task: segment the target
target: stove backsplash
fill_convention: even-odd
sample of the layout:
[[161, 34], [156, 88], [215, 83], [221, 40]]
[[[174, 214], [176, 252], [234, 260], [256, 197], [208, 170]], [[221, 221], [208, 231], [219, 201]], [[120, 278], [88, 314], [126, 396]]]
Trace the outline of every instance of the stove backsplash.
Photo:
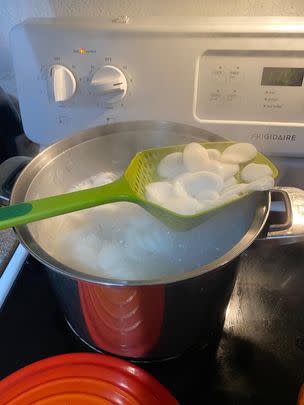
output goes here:
[[279, 173], [278, 185], [284, 186], [304, 188], [304, 158], [292, 158], [278, 157], [274, 157], [270, 159], [278, 166], [280, 174]]

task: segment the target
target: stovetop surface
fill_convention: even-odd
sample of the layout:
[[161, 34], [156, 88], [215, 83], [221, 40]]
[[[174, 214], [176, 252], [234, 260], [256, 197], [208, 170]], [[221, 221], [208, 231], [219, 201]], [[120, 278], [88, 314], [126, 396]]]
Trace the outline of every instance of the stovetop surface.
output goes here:
[[[304, 379], [304, 243], [282, 247], [269, 247], [251, 248], [243, 254], [239, 263], [239, 271], [234, 291], [227, 312], [223, 334], [218, 349], [214, 350], [198, 346], [193, 348], [178, 359], [158, 364], [139, 364], [152, 374], [172, 392], [182, 405], [213, 404], [296, 404], [298, 391]], [[0, 314], [0, 379], [23, 366], [46, 357], [63, 353], [89, 351], [71, 332], [64, 319], [48, 280], [46, 273], [34, 259], [29, 259], [24, 268]]]

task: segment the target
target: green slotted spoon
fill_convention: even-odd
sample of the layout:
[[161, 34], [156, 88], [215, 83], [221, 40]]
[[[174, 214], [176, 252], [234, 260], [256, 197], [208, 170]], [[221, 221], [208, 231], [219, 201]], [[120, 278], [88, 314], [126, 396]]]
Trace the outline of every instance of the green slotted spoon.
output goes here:
[[[139, 205], [163, 222], [172, 228], [178, 230], [187, 230], [199, 224], [210, 217], [212, 213], [248, 195], [250, 193], [245, 193], [237, 199], [223, 203], [222, 205], [191, 215], [181, 215], [168, 210], [145, 199], [145, 186], [152, 182], [160, 180], [157, 171], [158, 164], [163, 157], [172, 152], [183, 151], [185, 145], [149, 149], [140, 152], [135, 155], [122, 177], [112, 183], [97, 187], [35, 200], [0, 208], [0, 229], [4, 229], [60, 215], [109, 203], [124, 201], [132, 202]], [[277, 177], [278, 171], [276, 167], [262, 154], [259, 152], [251, 162], [265, 164], [271, 168], [273, 177]], [[237, 142], [210, 142], [200, 144], [207, 148], [217, 149], [221, 152], [229, 146]], [[250, 162], [246, 162], [241, 168]]]

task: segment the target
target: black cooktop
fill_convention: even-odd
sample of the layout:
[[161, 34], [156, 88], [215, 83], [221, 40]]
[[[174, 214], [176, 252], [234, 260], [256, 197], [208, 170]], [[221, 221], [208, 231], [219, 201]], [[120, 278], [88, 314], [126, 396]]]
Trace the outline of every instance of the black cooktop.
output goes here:
[[[225, 325], [219, 347], [215, 349], [198, 346], [193, 348], [179, 359], [157, 364], [139, 364], [152, 374], [172, 392], [182, 405], [217, 404], [296, 404], [298, 391], [304, 380], [304, 243], [290, 246], [252, 248], [243, 254], [239, 263], [239, 271], [234, 291], [227, 312]], [[24, 268], [0, 314], [0, 379], [23, 366], [43, 358], [57, 354], [90, 350], [80, 342], [69, 329], [59, 308], [45, 272], [34, 259], [29, 259]]]

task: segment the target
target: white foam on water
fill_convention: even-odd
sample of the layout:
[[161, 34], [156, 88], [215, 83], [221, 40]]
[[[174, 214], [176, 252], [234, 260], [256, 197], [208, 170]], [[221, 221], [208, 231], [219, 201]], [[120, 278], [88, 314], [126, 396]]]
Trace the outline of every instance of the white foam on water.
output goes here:
[[[109, 204], [68, 214], [63, 217], [56, 241], [56, 245], [53, 249], [53, 253], [62, 263], [83, 272], [110, 278], [123, 279], [143, 279], [159, 277], [165, 274], [171, 274], [176, 271], [174, 250], [175, 246], [174, 239], [171, 232], [161, 223], [156, 220], [142, 208], [131, 203], [121, 202], [122, 203]], [[113, 173], [106, 172], [99, 174], [71, 187], [68, 191], [73, 191], [109, 183], [119, 177]]]
[[[101, 206], [68, 214], [47, 221], [56, 221], [56, 239], [50, 253], [60, 262], [81, 272], [111, 279], [128, 280], [150, 280], [179, 273], [190, 271], [214, 260], [231, 248], [247, 230], [246, 224], [238, 226], [238, 233], [231, 235], [229, 229], [219, 232], [214, 245], [214, 238], [209, 236], [215, 231], [212, 223], [205, 223], [186, 232], [173, 231], [142, 208], [132, 203], [121, 202]], [[67, 192], [106, 184], [118, 178], [120, 173], [103, 172], [71, 187]]]

